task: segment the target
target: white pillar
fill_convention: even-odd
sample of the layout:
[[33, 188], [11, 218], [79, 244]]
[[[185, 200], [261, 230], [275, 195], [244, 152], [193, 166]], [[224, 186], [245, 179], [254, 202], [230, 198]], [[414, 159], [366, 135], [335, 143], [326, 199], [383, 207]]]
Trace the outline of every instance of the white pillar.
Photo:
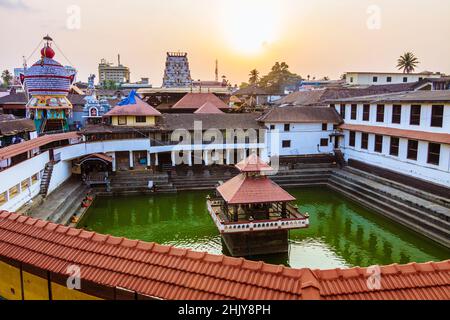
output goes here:
[[155, 165], [158, 166], [159, 164], [159, 160], [158, 153], [155, 153]]
[[173, 151], [172, 150], [171, 155], [172, 166], [175, 167], [176, 165], [175, 152]]
[[115, 172], [116, 172], [117, 168], [116, 154], [114, 151], [112, 154], [112, 171]]
[[192, 151], [189, 151], [188, 154], [188, 158], [189, 156], [188, 161], [189, 166], [192, 166], [193, 165], [192, 160]]
[[151, 154], [148, 150], [147, 152], [147, 167], [150, 167], [151, 165]]
[[129, 164], [130, 168], [133, 168], [134, 166], [134, 158], [133, 151], [129, 151]]
[[204, 153], [204, 161], [206, 166], [210, 166], [209, 165], [208, 150], [205, 150]]
[[231, 150], [229, 149], [227, 149], [225, 150], [226, 154], [226, 163], [227, 165], [231, 165], [232, 164], [231, 161]]

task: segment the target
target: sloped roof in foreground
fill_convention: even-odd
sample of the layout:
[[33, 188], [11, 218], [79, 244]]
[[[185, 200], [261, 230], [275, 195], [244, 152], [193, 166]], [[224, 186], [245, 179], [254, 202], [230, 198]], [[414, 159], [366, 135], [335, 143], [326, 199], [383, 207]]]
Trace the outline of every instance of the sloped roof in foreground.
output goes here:
[[68, 266], [76, 264], [81, 267], [82, 281], [90, 281], [111, 288], [123, 288], [139, 294], [165, 299], [188, 299], [192, 300], [217, 299], [404, 299], [450, 299], [450, 260], [436, 263], [381, 266], [381, 290], [370, 290], [367, 285], [367, 279], [371, 274], [366, 268], [338, 269], [324, 271], [305, 269], [296, 269], [240, 259], [198, 252], [150, 243], [104, 235], [63, 226], [41, 220], [2, 211], [0, 215], [0, 259], [8, 259], [62, 276], [67, 277], [66, 271]]

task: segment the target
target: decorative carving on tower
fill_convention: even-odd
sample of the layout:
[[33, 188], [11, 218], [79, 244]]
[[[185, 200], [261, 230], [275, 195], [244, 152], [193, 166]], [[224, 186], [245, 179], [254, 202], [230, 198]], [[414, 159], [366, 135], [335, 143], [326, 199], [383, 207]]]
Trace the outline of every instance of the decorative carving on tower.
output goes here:
[[176, 52], [168, 52], [167, 54], [166, 63], [163, 81], [163, 87], [169, 88], [180, 87], [188, 87], [192, 85], [192, 81], [187, 54], [188, 53]]

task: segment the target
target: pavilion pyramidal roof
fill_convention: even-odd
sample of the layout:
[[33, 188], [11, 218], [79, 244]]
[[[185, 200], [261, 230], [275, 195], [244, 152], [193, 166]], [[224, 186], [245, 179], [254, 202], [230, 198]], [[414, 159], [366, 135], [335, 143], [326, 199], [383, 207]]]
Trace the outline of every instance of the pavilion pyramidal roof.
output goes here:
[[247, 204], [264, 203], [287, 202], [295, 201], [296, 199], [286, 191], [266, 176], [262, 175], [254, 176], [249, 176], [245, 173], [260, 173], [270, 171], [274, 171], [274, 169], [260, 159], [256, 154], [252, 154], [246, 159], [235, 166], [242, 172], [238, 175], [217, 188], [217, 190], [223, 198], [228, 204]]
[[244, 173], [247, 172], [265, 172], [274, 171], [274, 169], [269, 165], [265, 162], [260, 159], [254, 152], [250, 156], [237, 164], [236, 163], [236, 168], [240, 170], [240, 171]]

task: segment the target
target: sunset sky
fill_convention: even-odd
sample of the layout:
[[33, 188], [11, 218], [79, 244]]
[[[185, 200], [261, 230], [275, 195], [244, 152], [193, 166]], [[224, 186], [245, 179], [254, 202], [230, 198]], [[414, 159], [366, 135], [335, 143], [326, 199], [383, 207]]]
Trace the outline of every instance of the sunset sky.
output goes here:
[[[346, 71], [395, 71], [397, 57], [406, 51], [413, 51], [421, 62], [417, 71], [429, 70], [450, 73], [450, 1], [442, 0], [217, 0], [0, 0], [0, 26], [2, 42], [0, 57], [0, 70], [22, 66], [22, 56], [30, 56], [44, 34], [50, 34], [78, 72], [78, 80], [86, 81], [90, 73], [98, 74], [97, 67], [101, 57], [115, 63], [119, 52], [123, 63], [131, 68], [132, 82], [148, 76], [154, 86], [161, 86], [166, 51], [185, 51], [189, 53], [192, 77], [196, 79], [213, 80], [215, 59], [219, 60], [220, 75], [225, 74], [233, 85], [247, 80], [249, 71], [255, 68], [265, 75], [276, 60], [288, 62], [291, 70], [303, 76], [336, 78]], [[65, 65], [70, 63], [57, 51], [56, 59]], [[32, 63], [40, 57], [36, 53], [27, 63]], [[80, 16], [76, 15], [79, 7]]]

